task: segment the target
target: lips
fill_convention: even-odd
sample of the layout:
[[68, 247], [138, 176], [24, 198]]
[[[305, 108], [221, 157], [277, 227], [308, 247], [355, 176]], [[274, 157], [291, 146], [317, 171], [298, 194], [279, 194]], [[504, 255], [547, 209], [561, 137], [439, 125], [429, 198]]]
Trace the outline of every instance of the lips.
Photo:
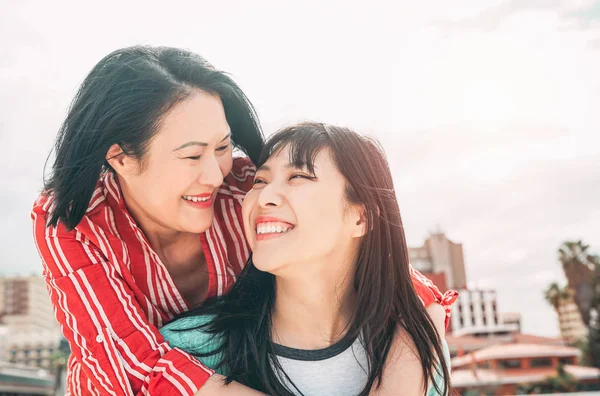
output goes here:
[[212, 207], [214, 199], [214, 193], [202, 193], [204, 194], [190, 195], [186, 195], [182, 196], [182, 199], [192, 206], [198, 208], [208, 208]]
[[294, 225], [288, 222], [273, 216], [260, 216], [255, 220], [255, 225], [256, 239], [261, 240], [270, 239], [285, 235], [289, 232], [294, 229]]

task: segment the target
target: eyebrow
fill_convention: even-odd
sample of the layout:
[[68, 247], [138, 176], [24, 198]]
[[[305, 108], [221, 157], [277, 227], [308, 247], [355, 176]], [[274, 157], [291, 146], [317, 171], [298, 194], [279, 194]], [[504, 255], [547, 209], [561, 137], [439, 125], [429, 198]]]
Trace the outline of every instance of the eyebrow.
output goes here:
[[[263, 171], [271, 171], [271, 168], [267, 165], [261, 165], [256, 171], [256, 172]], [[285, 165], [285, 168], [289, 169], [292, 168], [297, 168], [294, 164], [290, 163], [289, 163]]]
[[[190, 141], [173, 150], [173, 151], [177, 151], [191, 146], [200, 146], [204, 147], [208, 146], [208, 143], [196, 141]], [[220, 143], [226, 140], [231, 137], [231, 133], [228, 133], [220, 142]]]

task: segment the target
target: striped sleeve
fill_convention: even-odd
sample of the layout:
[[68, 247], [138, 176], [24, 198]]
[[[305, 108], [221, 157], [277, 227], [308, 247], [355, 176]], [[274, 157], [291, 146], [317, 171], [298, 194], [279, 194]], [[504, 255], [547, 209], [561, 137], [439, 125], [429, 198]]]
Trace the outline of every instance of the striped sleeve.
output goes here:
[[225, 177], [225, 183], [235, 195], [240, 194], [242, 199], [248, 191], [252, 188], [256, 171], [255, 165], [246, 157], [237, 157], [233, 159], [233, 165], [230, 174]]
[[44, 216], [34, 209], [32, 215], [35, 241], [44, 265], [44, 276], [56, 316], [61, 325], [64, 336], [69, 342], [74, 357], [96, 390], [102, 395], [194, 395], [213, 372], [201, 364], [190, 355], [178, 349], [171, 348], [155, 327], [148, 322], [131, 289], [127, 285], [117, 267], [108, 261], [101, 248], [97, 248], [77, 229], [69, 231], [61, 224], [57, 227], [46, 227]]
[[454, 290], [449, 290], [442, 294], [438, 288], [433, 282], [411, 266], [410, 267], [410, 272], [414, 288], [425, 307], [426, 307], [433, 303], [437, 303], [443, 306], [446, 312], [446, 316], [445, 323], [447, 329], [449, 325], [452, 306], [458, 297], [458, 293]]

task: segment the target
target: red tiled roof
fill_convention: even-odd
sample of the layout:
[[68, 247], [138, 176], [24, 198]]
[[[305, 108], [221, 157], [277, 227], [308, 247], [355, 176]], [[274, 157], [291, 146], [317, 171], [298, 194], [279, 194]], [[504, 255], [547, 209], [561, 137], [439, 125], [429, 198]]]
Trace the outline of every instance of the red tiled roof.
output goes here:
[[467, 353], [487, 347], [502, 344], [514, 343], [523, 344], [531, 344], [550, 345], [561, 346], [565, 345], [565, 341], [560, 338], [551, 338], [519, 333], [514, 333], [509, 335], [489, 337], [477, 337], [468, 335], [462, 336], [455, 336], [451, 334], [446, 334], [446, 340], [451, 351], [451, 352], [462, 351]]
[[[511, 371], [510, 373], [486, 369], [460, 369], [458, 370], [452, 370], [452, 385], [456, 388], [460, 388], [476, 386], [491, 385], [530, 383], [542, 381], [549, 377], [557, 375], [557, 371], [553, 369], [539, 370], [535, 371], [529, 370], [524, 370], [519, 372]], [[570, 374], [578, 381], [593, 379], [598, 379], [600, 376], [600, 369], [582, 366], [566, 365], [564, 370]]]
[[582, 354], [579, 349], [572, 347], [557, 345], [527, 344], [516, 343], [507, 343], [486, 347], [465, 355], [456, 357], [452, 359], [452, 367], [461, 367], [470, 364], [474, 361], [478, 362], [490, 360], [501, 359], [526, 358], [535, 357], [578, 357]]

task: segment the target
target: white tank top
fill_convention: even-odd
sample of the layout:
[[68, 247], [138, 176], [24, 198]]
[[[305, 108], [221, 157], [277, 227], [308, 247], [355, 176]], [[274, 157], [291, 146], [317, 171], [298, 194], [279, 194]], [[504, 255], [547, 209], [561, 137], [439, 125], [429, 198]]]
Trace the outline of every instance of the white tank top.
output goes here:
[[358, 395], [365, 386], [367, 382], [368, 363], [365, 349], [361, 343], [359, 336], [355, 340], [349, 339], [343, 339], [331, 346], [320, 350], [300, 350], [279, 345], [275, 345], [275, 354], [281, 366], [293, 384], [283, 374], [278, 372], [279, 380], [294, 394], [307, 396]]
[[[368, 362], [366, 352], [360, 337], [353, 340], [347, 337], [330, 347], [318, 350], [300, 350], [275, 344], [275, 355], [288, 378], [283, 373], [277, 372], [280, 381], [295, 395], [314, 396], [329, 396], [333, 395], [348, 396], [358, 395], [364, 388], [367, 382]], [[449, 368], [450, 360], [449, 351], [446, 341], [442, 341], [442, 347], [445, 359]], [[434, 376], [439, 388], [443, 389], [443, 375], [438, 368]], [[440, 396], [440, 394], [430, 381], [426, 396]]]

